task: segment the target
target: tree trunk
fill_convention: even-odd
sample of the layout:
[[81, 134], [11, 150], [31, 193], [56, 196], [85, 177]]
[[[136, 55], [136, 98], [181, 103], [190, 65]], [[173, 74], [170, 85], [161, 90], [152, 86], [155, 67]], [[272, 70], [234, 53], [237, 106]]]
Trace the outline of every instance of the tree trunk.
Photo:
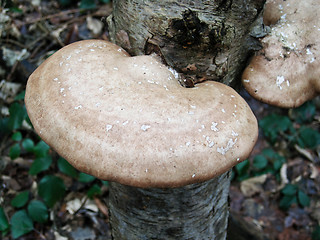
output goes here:
[[[265, 0], [196, 0], [192, 1], [186, 0], [179, 1], [165, 0], [160, 1], [152, 0], [113, 0], [113, 14], [107, 18], [111, 40], [125, 49], [132, 55], [150, 54], [154, 52], [161, 56], [164, 62], [175, 69], [187, 80], [183, 83], [187, 87], [191, 87], [196, 83], [207, 80], [215, 80], [230, 85], [235, 86], [241, 75], [251, 51], [260, 49], [260, 44], [257, 38], [266, 34], [262, 20], [261, 13]], [[130, 239], [207, 239], [222, 240], [226, 238], [227, 220], [228, 216], [227, 201], [231, 174], [227, 173], [209, 181], [199, 184], [194, 184], [180, 188], [168, 189], [143, 189], [125, 186], [115, 183], [110, 183], [110, 220], [113, 238], [117, 240]]]
[[112, 228], [112, 235], [114, 239], [129, 240], [135, 239], [140, 240], [148, 240], [152, 239], [163, 240], [183, 240], [188, 239], [196, 240], [213, 239], [218, 240], [226, 238], [226, 233], [228, 214], [228, 197], [230, 178], [230, 171], [218, 177], [203, 183], [192, 184], [181, 188], [163, 189], [146, 189], [131, 187], [115, 183], [110, 183], [110, 198], [109, 202], [110, 216], [110, 220]]
[[199, 82], [206, 80], [214, 80], [222, 82], [228, 85], [234, 85], [243, 70], [250, 51], [259, 49], [260, 45], [256, 38], [264, 35], [265, 31], [260, 14], [265, 0], [196, 0], [192, 1], [186, 0], [179, 1], [165, 0], [160, 1], [154, 0], [114, 0], [113, 13], [108, 19], [111, 40], [124, 48], [132, 55], [140, 55], [155, 52], [161, 55], [167, 64], [179, 72], [184, 74], [189, 81]]

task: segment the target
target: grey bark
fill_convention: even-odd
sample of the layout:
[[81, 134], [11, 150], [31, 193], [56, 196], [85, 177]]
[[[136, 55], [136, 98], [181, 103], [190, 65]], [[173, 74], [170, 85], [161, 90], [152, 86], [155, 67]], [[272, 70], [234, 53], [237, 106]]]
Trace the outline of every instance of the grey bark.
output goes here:
[[108, 19], [111, 40], [124, 48], [132, 55], [150, 54], [152, 52], [156, 52], [162, 56], [166, 63], [184, 75], [189, 81], [200, 82], [206, 80], [214, 80], [222, 82], [228, 85], [235, 85], [236, 81], [241, 75], [250, 51], [259, 49], [260, 45], [256, 38], [265, 33], [260, 13], [266, 0], [196, 0], [192, 1], [188, 0], [177, 1], [167, 0], [114, 0], [113, 13]]
[[230, 171], [218, 177], [203, 183], [194, 184], [179, 188], [167, 189], [144, 189], [131, 187], [115, 183], [110, 183], [110, 196], [109, 201], [110, 217], [110, 221], [112, 225], [112, 235], [114, 239], [129, 240], [148, 240], [152, 239], [163, 240], [184, 240], [188, 239], [196, 240], [213, 239], [217, 240], [226, 238], [226, 231], [228, 215], [228, 197], [230, 178]]
[[[179, 1], [167, 0], [113, 0], [113, 14], [108, 17], [108, 24], [111, 40], [125, 49], [132, 55], [150, 54], [154, 52], [161, 56], [164, 62], [182, 74], [186, 81], [184, 86], [191, 87], [195, 83], [207, 80], [215, 80], [234, 86], [240, 77], [250, 53], [260, 48], [260, 44], [257, 38], [266, 34], [262, 20], [261, 13], [265, 0], [183, 0]], [[228, 218], [227, 199], [230, 181], [229, 172], [204, 183], [187, 186], [182, 188], [166, 189], [142, 189], [125, 186], [115, 183], [110, 184], [110, 220], [113, 238], [117, 240], [128, 239], [209, 239], [222, 240], [226, 238], [227, 218]]]

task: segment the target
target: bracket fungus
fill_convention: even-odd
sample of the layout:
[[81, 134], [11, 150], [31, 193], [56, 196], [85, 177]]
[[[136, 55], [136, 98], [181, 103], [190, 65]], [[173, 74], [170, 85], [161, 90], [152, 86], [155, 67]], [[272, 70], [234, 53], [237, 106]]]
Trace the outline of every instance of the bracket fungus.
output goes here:
[[289, 108], [293, 107], [297, 107], [320, 94], [320, 23], [320, 5], [319, 1], [309, 0], [302, 1], [298, 0], [285, 1], [281, 0], [267, 0], [265, 6], [263, 18], [266, 25], [270, 26], [271, 32], [261, 40], [263, 47], [264, 48], [257, 52], [244, 72], [242, 78], [243, 85], [250, 94], [257, 99], [272, 105]]
[[193, 88], [182, 88], [177, 80], [178, 75], [175, 71], [165, 66], [155, 56], [141, 56], [131, 57], [121, 48], [109, 42], [100, 40], [86, 40], [71, 44], [58, 51], [38, 67], [28, 80], [25, 99], [27, 110], [31, 121], [38, 135], [76, 168], [101, 179], [140, 188], [173, 188], [206, 181], [225, 173], [235, 165], [248, 157], [257, 139], [258, 131], [256, 119], [248, 105], [232, 88], [218, 82], [205, 82]]

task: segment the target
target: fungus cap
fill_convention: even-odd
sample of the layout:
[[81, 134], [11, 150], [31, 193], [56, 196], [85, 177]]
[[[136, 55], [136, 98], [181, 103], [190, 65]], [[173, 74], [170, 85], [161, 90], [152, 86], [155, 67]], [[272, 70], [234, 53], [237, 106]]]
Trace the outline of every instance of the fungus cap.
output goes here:
[[320, 20], [319, 16], [320, 12], [320, 2], [311, 0], [293, 0], [289, 1], [277, 0], [267, 0], [264, 12], [264, 23], [271, 26], [271, 33], [262, 39], [263, 49], [256, 53], [249, 65], [245, 70], [242, 77], [243, 84], [247, 91], [254, 97], [269, 104], [281, 107], [297, 107], [301, 105], [306, 101], [316, 97], [320, 92]]
[[30, 119], [40, 137], [76, 168], [98, 178], [138, 187], [176, 187], [207, 180], [225, 172], [241, 161], [248, 157], [256, 141], [258, 131], [256, 118], [244, 100], [231, 88], [220, 83], [210, 82], [200, 84], [193, 88], [182, 88], [178, 82], [176, 73], [161, 63], [157, 58], [150, 56], [131, 57], [121, 48], [109, 42], [98, 40], [86, 40], [71, 44], [58, 51], [38, 67], [28, 80], [26, 91], [25, 102]]

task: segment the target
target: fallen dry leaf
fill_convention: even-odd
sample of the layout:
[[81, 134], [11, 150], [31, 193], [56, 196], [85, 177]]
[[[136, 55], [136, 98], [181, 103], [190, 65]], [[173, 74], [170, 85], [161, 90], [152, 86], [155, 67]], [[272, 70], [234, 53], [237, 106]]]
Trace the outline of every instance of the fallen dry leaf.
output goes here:
[[247, 197], [251, 197], [255, 194], [262, 192], [263, 190], [262, 184], [264, 184], [267, 178], [267, 175], [265, 174], [260, 176], [259, 176], [247, 179], [247, 180], [241, 182], [240, 187], [242, 193]]

